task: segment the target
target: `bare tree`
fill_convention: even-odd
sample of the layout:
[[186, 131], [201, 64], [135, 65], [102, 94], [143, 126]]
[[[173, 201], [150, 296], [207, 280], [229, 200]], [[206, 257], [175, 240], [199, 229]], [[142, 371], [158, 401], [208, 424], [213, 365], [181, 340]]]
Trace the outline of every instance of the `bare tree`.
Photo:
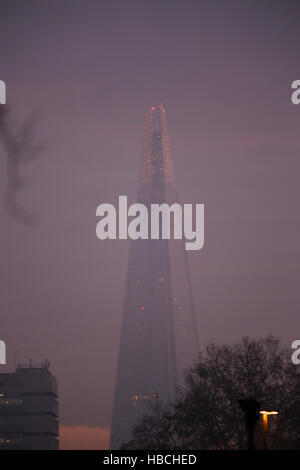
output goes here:
[[24, 185], [21, 173], [21, 166], [30, 162], [36, 158], [43, 150], [44, 146], [35, 142], [34, 134], [34, 130], [38, 117], [37, 113], [31, 115], [23, 124], [19, 129], [15, 129], [10, 119], [10, 111], [7, 105], [0, 105], [0, 140], [3, 146], [6, 159], [6, 170], [7, 180], [3, 200], [4, 207], [12, 217], [23, 223], [31, 225], [37, 223], [37, 217], [26, 210], [20, 204], [17, 199], [17, 193]]
[[[163, 405], [157, 401], [151, 404], [147, 415], [143, 416], [132, 431], [132, 440], [123, 445], [123, 449], [169, 449], [174, 450], [221, 449], [245, 449], [248, 445], [243, 413], [238, 403], [240, 399], [252, 397], [259, 401], [262, 408], [280, 412], [277, 416], [271, 416], [269, 420], [269, 449], [287, 449], [300, 448], [300, 378], [298, 370], [291, 362], [289, 351], [280, 348], [279, 339], [270, 336], [258, 340], [250, 340], [247, 336], [234, 345], [218, 345], [212, 342], [207, 347], [205, 353], [200, 355], [198, 360], [185, 375], [185, 384], [175, 403]], [[254, 440], [256, 448], [262, 448], [262, 423], [260, 419]]]

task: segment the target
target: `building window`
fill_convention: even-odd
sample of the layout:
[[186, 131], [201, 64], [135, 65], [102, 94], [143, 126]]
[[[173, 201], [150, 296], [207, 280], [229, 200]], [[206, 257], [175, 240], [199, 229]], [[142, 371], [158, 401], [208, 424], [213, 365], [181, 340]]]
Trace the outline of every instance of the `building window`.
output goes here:
[[15, 406], [19, 406], [23, 404], [23, 402], [22, 398], [15, 397], [11, 397], [7, 395], [1, 394], [0, 395], [0, 408], [3, 407]]
[[23, 444], [23, 439], [21, 438], [16, 438], [18, 437], [13, 438], [1, 437], [0, 435], [0, 449], [10, 448], [8, 449], [15, 448], [22, 448]]

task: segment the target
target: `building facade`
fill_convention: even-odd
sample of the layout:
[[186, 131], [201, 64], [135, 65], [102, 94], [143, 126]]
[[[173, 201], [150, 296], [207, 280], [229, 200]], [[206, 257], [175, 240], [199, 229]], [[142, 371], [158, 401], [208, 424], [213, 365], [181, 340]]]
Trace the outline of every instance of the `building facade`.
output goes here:
[[[198, 348], [197, 330], [190, 278], [186, 254], [183, 240], [174, 240], [171, 235], [171, 239], [147, 240], [141, 239], [131, 240], [123, 314], [111, 431], [110, 449], [117, 449], [130, 438], [133, 427], [137, 420], [147, 409], [148, 401], [158, 398], [163, 401], [170, 401], [175, 398], [176, 386], [180, 383], [184, 369], [191, 365], [197, 354]], [[165, 109], [163, 105], [149, 107], [145, 115], [145, 125], [143, 151], [140, 165], [137, 202], [146, 205], [150, 214], [150, 204], [165, 203], [171, 205], [179, 202], [175, 185]], [[171, 228], [173, 222], [171, 212]]]
[[58, 450], [58, 401], [57, 384], [54, 376], [50, 371], [47, 361], [39, 367], [35, 367], [30, 364], [26, 367], [20, 366], [17, 368], [15, 373], [6, 373], [0, 374], [0, 450]]

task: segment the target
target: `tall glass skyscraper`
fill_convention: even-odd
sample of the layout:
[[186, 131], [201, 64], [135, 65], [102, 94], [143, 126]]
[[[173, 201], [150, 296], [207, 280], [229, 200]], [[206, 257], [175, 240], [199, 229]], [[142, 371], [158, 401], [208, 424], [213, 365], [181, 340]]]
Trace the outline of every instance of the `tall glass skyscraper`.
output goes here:
[[[121, 334], [112, 423], [110, 448], [115, 449], [130, 438], [130, 433], [139, 416], [146, 412], [148, 400], [158, 397], [163, 401], [169, 401], [175, 398], [176, 385], [180, 382], [184, 370], [196, 358], [198, 348], [197, 331], [190, 279], [185, 249], [183, 240], [174, 240], [171, 234], [171, 240], [138, 239], [131, 240]], [[170, 205], [179, 202], [175, 186], [165, 108], [161, 104], [149, 108], [145, 115], [145, 125], [143, 151], [140, 166], [137, 202], [146, 205], [150, 214], [150, 204], [166, 203]], [[172, 228], [173, 218], [171, 212], [170, 223]]]

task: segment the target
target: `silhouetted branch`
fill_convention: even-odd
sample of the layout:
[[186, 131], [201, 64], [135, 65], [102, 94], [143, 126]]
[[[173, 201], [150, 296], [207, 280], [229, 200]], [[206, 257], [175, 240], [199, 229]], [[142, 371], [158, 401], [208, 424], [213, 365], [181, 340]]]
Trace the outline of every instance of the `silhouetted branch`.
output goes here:
[[37, 216], [30, 213], [21, 206], [17, 200], [17, 193], [24, 185], [21, 174], [21, 164], [27, 164], [39, 156], [46, 146], [35, 142], [34, 135], [34, 130], [40, 114], [34, 113], [23, 123], [20, 129], [14, 130], [9, 120], [10, 110], [7, 105], [0, 105], [0, 138], [5, 152], [6, 160], [6, 172], [7, 178], [6, 187], [4, 191], [3, 202], [5, 208], [10, 216], [27, 225], [35, 225], [38, 220]]

